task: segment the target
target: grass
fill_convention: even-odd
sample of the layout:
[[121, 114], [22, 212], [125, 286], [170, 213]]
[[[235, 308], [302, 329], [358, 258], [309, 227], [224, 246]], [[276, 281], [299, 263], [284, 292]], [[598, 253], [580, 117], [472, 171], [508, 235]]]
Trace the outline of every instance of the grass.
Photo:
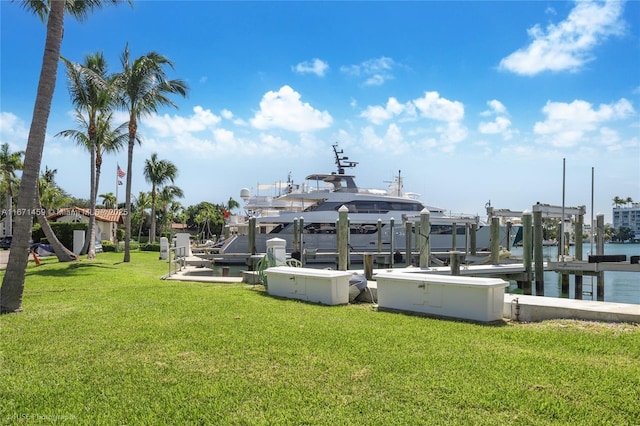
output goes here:
[[640, 424], [640, 325], [553, 321], [531, 324], [484, 325], [376, 311], [370, 304], [329, 307], [270, 297], [260, 288], [237, 284], [201, 284], [159, 280], [167, 269], [166, 262], [157, 260], [157, 253], [132, 252], [132, 263], [121, 263], [121, 253], [101, 253], [96, 260], [63, 265], [47, 258], [40, 267], [29, 266], [23, 303], [24, 313], [0, 316], [0, 424], [166, 425], [189, 424], [259, 425], [264, 424], [318, 425], [447, 424]]

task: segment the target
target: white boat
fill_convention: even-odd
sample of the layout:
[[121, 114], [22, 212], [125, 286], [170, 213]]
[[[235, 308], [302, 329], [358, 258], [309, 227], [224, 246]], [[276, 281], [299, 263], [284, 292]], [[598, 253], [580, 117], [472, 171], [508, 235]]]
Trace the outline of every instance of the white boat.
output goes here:
[[[241, 197], [245, 202], [245, 215], [229, 217], [226, 224], [228, 237], [218, 243], [218, 252], [222, 254], [249, 253], [248, 231], [250, 219], [255, 219], [257, 230], [255, 238], [255, 252], [263, 254], [266, 250], [266, 241], [273, 238], [285, 239], [287, 252], [304, 251], [315, 254], [319, 260], [322, 253], [333, 253], [337, 252], [336, 227], [339, 207], [345, 206], [349, 211], [350, 234], [349, 247], [353, 253], [379, 252], [387, 253], [406, 250], [405, 224], [409, 221], [416, 223], [420, 222], [420, 213], [426, 208], [430, 215], [430, 246], [432, 252], [445, 252], [455, 248], [464, 252], [469, 246], [471, 224], [477, 224], [476, 245], [477, 250], [488, 250], [490, 241], [490, 227], [475, 215], [448, 215], [445, 209], [423, 204], [416, 193], [404, 192], [402, 179], [400, 172], [386, 190], [361, 188], [356, 185], [355, 176], [345, 173], [346, 169], [354, 168], [358, 163], [349, 160], [337, 146], [333, 145], [337, 172], [326, 174], [313, 174], [306, 177], [306, 182], [301, 185], [294, 184], [290, 177], [286, 182], [259, 188], [278, 191], [274, 196], [252, 195], [247, 188], [241, 190]], [[412, 230], [412, 246], [416, 246], [416, 232]], [[294, 235], [294, 229], [304, 229], [301, 235]], [[455, 240], [453, 234], [454, 226], [456, 230]]]

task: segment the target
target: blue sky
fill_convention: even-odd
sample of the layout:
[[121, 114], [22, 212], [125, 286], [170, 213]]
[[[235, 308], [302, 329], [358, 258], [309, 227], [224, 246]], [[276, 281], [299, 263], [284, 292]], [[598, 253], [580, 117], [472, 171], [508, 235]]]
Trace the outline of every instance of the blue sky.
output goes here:
[[[120, 71], [120, 54], [128, 42], [133, 58], [153, 50], [165, 55], [176, 65], [167, 75], [185, 80], [190, 88], [188, 98], [173, 98], [179, 109], [168, 108], [141, 121], [139, 130], [144, 142], [134, 151], [133, 194], [151, 189], [142, 176], [143, 161], [154, 152], [177, 165], [179, 173], [176, 184], [185, 191], [184, 206], [204, 201], [223, 203], [232, 197], [240, 202], [239, 189], [286, 180], [288, 173], [300, 184], [308, 174], [335, 171], [331, 145], [337, 142], [358, 166], [353, 171], [361, 187], [382, 188], [401, 170], [406, 190], [419, 193], [423, 202], [459, 213], [485, 215], [485, 204], [516, 210], [529, 209], [537, 202], [561, 205], [563, 162], [566, 158], [566, 206], [586, 205], [591, 213], [591, 169], [595, 169], [595, 211], [611, 221], [612, 198], [618, 196], [640, 201], [640, 1], [556, 2], [539, 1], [395, 2], [289, 2], [137, 1], [132, 8], [123, 5], [96, 11], [82, 24], [67, 18], [61, 54], [73, 61], [82, 62], [85, 56], [103, 50], [112, 72]], [[43, 50], [45, 25], [13, 2], [1, 1], [0, 138], [15, 150], [25, 149]], [[89, 155], [70, 141], [53, 137], [57, 132], [76, 127], [62, 65], [59, 72], [42, 164], [58, 170], [57, 182], [74, 196], [88, 198]], [[100, 193], [115, 192], [116, 164], [126, 165], [126, 152], [105, 158]]]

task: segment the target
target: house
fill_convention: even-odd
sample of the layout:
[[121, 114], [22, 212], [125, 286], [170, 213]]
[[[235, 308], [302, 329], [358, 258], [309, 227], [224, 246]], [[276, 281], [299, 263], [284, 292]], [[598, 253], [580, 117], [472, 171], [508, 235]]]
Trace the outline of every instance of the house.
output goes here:
[[[116, 244], [116, 231], [119, 224], [124, 224], [123, 212], [117, 209], [95, 209], [95, 236], [96, 241], [108, 240]], [[90, 210], [76, 207], [71, 208], [61, 208], [55, 213], [47, 216], [47, 221], [74, 223], [89, 223]]]

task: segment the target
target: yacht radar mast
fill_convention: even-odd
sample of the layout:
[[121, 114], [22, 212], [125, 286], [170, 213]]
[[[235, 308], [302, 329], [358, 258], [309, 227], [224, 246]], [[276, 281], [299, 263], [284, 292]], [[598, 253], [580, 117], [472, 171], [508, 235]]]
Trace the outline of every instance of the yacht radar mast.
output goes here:
[[354, 168], [358, 164], [357, 162], [349, 161], [348, 162], [349, 158], [345, 156], [341, 157], [340, 155], [343, 154], [343, 150], [338, 150], [338, 144], [332, 145], [334, 152], [335, 158], [335, 162], [338, 167], [338, 174], [342, 175], [345, 174], [345, 168]]

